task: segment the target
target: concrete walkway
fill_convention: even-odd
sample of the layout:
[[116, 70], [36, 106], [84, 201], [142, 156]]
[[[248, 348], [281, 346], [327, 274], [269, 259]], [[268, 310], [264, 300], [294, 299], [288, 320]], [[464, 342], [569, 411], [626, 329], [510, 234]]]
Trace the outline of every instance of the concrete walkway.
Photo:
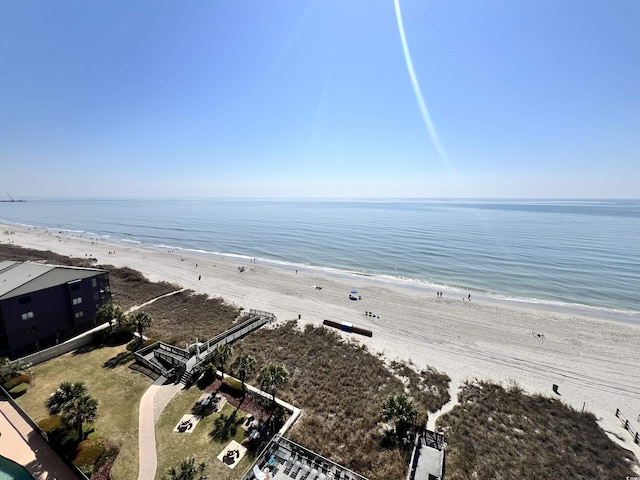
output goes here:
[[186, 289], [187, 288], [183, 288], [178, 290], [167, 293], [154, 298], [142, 304], [133, 306], [124, 312], [127, 315], [143, 307], [151, 304], [160, 299], [178, 294], [185, 291]]
[[167, 379], [161, 376], [151, 385], [143, 395], [140, 402], [139, 411], [139, 471], [138, 480], [154, 480], [157, 468], [157, 459], [155, 429], [155, 424], [159, 417], [162, 411], [175, 395], [184, 388], [182, 384], [170, 384], [164, 385]]
[[74, 472], [67, 465], [48, 444], [24, 419], [7, 400], [0, 400], [0, 454], [5, 457], [25, 467], [35, 480], [68, 480], [81, 478]]

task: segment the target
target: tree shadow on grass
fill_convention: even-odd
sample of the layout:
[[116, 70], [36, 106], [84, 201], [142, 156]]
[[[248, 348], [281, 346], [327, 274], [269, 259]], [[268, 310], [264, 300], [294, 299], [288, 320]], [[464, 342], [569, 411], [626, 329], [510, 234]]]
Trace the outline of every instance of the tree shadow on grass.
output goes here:
[[114, 357], [110, 358], [103, 364], [103, 368], [113, 369], [119, 366], [127, 364], [134, 360], [134, 356], [132, 352], [121, 352]]
[[72, 354], [74, 356], [88, 353], [99, 349], [104, 348], [104, 344], [100, 343], [92, 343], [81, 347], [73, 351]]
[[208, 435], [214, 440], [221, 443], [236, 435], [238, 427], [243, 423], [243, 418], [237, 418], [234, 411], [234, 413], [228, 416], [222, 412], [214, 421], [214, 429]]

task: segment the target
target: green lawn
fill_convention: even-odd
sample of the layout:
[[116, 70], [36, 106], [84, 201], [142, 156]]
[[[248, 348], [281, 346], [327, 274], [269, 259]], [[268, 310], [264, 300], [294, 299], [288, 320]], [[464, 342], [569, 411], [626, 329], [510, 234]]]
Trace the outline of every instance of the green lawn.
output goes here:
[[151, 379], [129, 368], [133, 359], [123, 346], [98, 348], [82, 353], [70, 353], [31, 368], [35, 376], [35, 386], [17, 400], [18, 402], [36, 422], [48, 416], [45, 406], [45, 401], [63, 381], [75, 382], [80, 381], [85, 382], [91, 395], [99, 401], [98, 417], [95, 423], [96, 432], [102, 437], [119, 447], [120, 451], [111, 473], [112, 480], [129, 480], [137, 478], [138, 472], [138, 412], [140, 399], [145, 391], [152, 383]]
[[[186, 391], [181, 391], [164, 410], [160, 417], [156, 426], [156, 437], [158, 457], [158, 467], [155, 479], [160, 480], [170, 467], [178, 467], [182, 460], [191, 457], [195, 457], [198, 463], [203, 462], [208, 466], [204, 473], [211, 479], [222, 480], [236, 480], [241, 477], [254, 460], [247, 454], [234, 469], [230, 469], [216, 457], [231, 440], [236, 440], [239, 444], [245, 437], [245, 430], [238, 426], [236, 435], [222, 442], [214, 441], [210, 435], [214, 428], [215, 419], [222, 414], [229, 416], [234, 412], [235, 408], [227, 404], [220, 413], [210, 415], [203, 418], [195, 427], [191, 433], [178, 433], [173, 430], [184, 414], [191, 413], [192, 408], [202, 393], [200, 389], [193, 387]], [[240, 410], [237, 414], [237, 422], [244, 422], [247, 416]]]

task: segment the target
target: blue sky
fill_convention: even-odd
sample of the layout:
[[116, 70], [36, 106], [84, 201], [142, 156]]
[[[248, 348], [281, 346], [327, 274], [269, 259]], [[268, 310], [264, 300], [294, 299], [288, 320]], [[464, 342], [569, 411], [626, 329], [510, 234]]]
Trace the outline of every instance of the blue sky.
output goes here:
[[450, 197], [639, 197], [640, 183], [640, 3], [636, 0], [503, 0], [400, 0], [405, 32], [420, 88], [445, 154], [438, 153], [426, 127], [406, 67], [393, 0], [243, 1], [131, 1], [0, 0], [0, 191], [9, 190], [14, 197], [53, 196]]

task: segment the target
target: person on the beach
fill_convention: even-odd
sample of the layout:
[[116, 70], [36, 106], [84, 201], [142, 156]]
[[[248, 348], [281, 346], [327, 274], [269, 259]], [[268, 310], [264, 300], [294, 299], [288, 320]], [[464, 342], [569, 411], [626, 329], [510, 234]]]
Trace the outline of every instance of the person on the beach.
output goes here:
[[469, 293], [468, 297], [468, 301], [471, 301], [471, 298], [469, 297], [471, 297]]

